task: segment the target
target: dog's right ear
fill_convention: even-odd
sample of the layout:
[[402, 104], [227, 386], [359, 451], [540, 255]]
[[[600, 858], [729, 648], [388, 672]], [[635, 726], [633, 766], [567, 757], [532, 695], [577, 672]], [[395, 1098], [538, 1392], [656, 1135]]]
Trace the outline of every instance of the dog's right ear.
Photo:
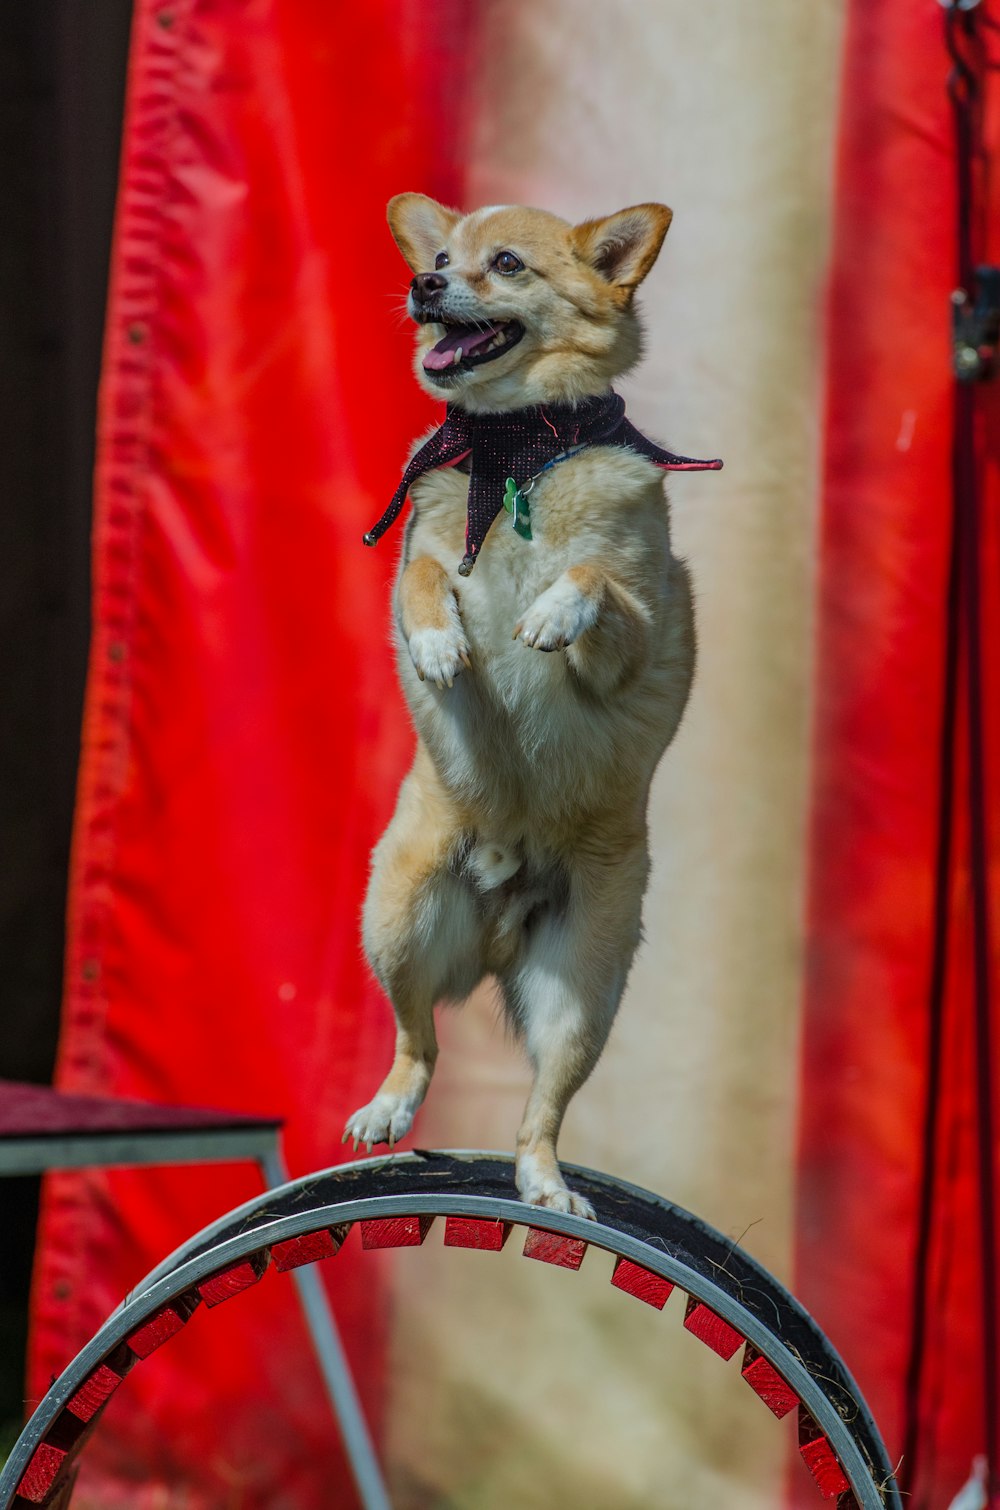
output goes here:
[[392, 235], [411, 271], [415, 274], [432, 269], [437, 256], [444, 248], [451, 230], [460, 218], [459, 212], [448, 209], [427, 196], [413, 192], [396, 195], [390, 200], [387, 209], [387, 218]]

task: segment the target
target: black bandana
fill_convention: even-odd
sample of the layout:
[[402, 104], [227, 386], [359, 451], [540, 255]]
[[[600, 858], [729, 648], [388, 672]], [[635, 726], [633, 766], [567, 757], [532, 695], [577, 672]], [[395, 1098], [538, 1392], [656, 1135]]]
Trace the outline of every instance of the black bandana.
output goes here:
[[470, 415], [456, 405], [448, 405], [445, 422], [413, 456], [386, 511], [363, 541], [373, 547], [399, 516], [413, 482], [432, 469], [453, 465], [471, 456], [465, 556], [458, 569], [463, 576], [470, 573], [486, 536], [502, 507], [505, 481], [510, 476], [520, 485], [561, 454], [582, 445], [626, 446], [667, 471], [718, 470], [722, 460], [701, 460], [680, 456], [654, 445], [626, 419], [624, 399], [612, 391], [605, 395], [586, 399], [575, 405], [537, 406], [515, 411]]

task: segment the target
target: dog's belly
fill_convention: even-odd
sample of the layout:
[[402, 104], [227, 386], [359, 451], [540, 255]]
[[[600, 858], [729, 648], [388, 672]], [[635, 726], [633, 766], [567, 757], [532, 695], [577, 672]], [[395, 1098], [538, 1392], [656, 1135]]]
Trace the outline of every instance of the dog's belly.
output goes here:
[[[419, 484], [420, 512], [411, 528], [407, 556], [431, 554], [450, 574], [473, 663], [447, 689], [417, 680], [397, 624], [397, 648], [404, 692], [417, 730], [445, 787], [479, 834], [558, 850], [594, 823], [644, 828], [645, 803], [654, 768], [678, 726], [693, 672], [694, 642], [690, 589], [685, 567], [670, 555], [659, 475], [646, 476], [647, 463], [626, 483], [649, 504], [630, 524], [628, 533], [643, 542], [641, 566], [634, 548], [622, 544], [622, 528], [595, 503], [562, 539], [550, 539], [545, 520], [571, 504], [545, 483], [532, 544], [519, 539], [501, 516], [487, 540], [474, 572], [467, 580], [453, 574], [464, 530], [467, 483], [449, 472], [431, 474]], [[582, 684], [565, 651], [542, 652], [513, 637], [516, 626], [533, 603], [578, 559], [606, 560], [613, 571], [622, 553], [621, 580], [635, 585], [652, 614], [648, 655], [629, 685], [599, 696]], [[588, 475], [600, 462], [597, 456], [569, 463], [556, 481], [569, 484], [575, 467]]]
[[416, 727], [444, 786], [464, 812], [474, 815], [474, 830], [483, 835], [546, 847], [562, 848], [568, 833], [619, 814], [626, 823], [641, 822], [649, 781], [680, 714], [673, 709], [687, 688], [670, 689], [651, 673], [634, 689], [607, 702], [589, 696], [578, 685], [564, 652], [545, 654], [508, 639], [507, 645], [484, 645], [470, 634], [473, 667], [445, 690], [417, 683], [410, 706]]

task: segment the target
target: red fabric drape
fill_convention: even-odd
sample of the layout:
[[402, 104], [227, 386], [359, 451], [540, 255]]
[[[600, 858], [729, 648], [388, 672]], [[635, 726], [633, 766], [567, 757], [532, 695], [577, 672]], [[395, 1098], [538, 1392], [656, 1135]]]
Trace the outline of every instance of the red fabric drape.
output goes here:
[[[865, 0], [850, 9], [845, 62], [829, 327], [827, 444], [821, 532], [813, 811], [799, 1186], [798, 1283], [800, 1292], [851, 1364], [896, 1458], [914, 1409], [919, 1448], [913, 1505], [944, 1510], [985, 1446], [971, 958], [967, 746], [958, 739], [953, 793], [957, 818], [947, 895], [950, 914], [938, 1109], [931, 1160], [923, 1152], [929, 1070], [932, 939], [941, 801], [946, 602], [952, 527], [949, 293], [955, 282], [955, 153], [942, 11], [903, 0]], [[1000, 775], [996, 425], [983, 428], [985, 525], [981, 567], [986, 613], [987, 759], [995, 793]], [[919, 1308], [926, 1332], [918, 1390], [909, 1390], [921, 1190], [931, 1180], [932, 1227], [926, 1295]], [[997, 206], [986, 203], [982, 257], [999, 227]], [[990, 853], [999, 854], [996, 797], [988, 817]], [[995, 396], [983, 389], [979, 406], [995, 415]], [[995, 137], [996, 113], [990, 110], [984, 126]]]
[[[475, 75], [469, 6], [382, 0], [138, 0], [101, 411], [95, 547], [95, 626], [74, 859], [67, 998], [58, 1083], [67, 1089], [284, 1113], [294, 1171], [337, 1157], [342, 1117], [369, 1093], [388, 1053], [390, 1016], [360, 963], [356, 923], [369, 848], [387, 815], [410, 742], [395, 692], [384, 621], [393, 545], [365, 553], [359, 539], [392, 492], [409, 439], [430, 419], [409, 374], [410, 334], [399, 318], [407, 276], [382, 224], [385, 198], [407, 187], [460, 201], [464, 88]], [[930, 945], [939, 808], [944, 606], [950, 533], [948, 294], [952, 283], [954, 166], [941, 12], [931, 1], [856, 0], [849, 11], [829, 325], [827, 455], [820, 543], [816, 732], [802, 1105], [798, 1287], [858, 1375], [895, 1454], [903, 1440], [927, 1078]], [[84, 1460], [83, 1503], [163, 1504], [161, 1484], [187, 1505], [327, 1506], [344, 1481], [291, 1284], [271, 1276], [248, 1297], [203, 1318], [131, 1377]], [[925, 1346], [917, 1400], [922, 1445], [917, 1505], [945, 1506], [983, 1445], [966, 830], [956, 830]], [[36, 1289], [30, 1392], [37, 1397], [135, 1280], [177, 1242], [258, 1187], [251, 1169], [71, 1175], [48, 1182]], [[371, 1411], [379, 1396], [381, 1293], [373, 1255], [360, 1270], [347, 1249], [330, 1270], [335, 1304]], [[982, 426], [987, 459], [984, 560], [990, 760], [999, 756], [996, 424]], [[958, 745], [956, 785], [964, 814], [965, 750]]]
[[[73, 865], [67, 996], [57, 1083], [70, 1090], [278, 1113], [288, 1118], [287, 1153], [293, 1172], [334, 1161], [345, 1115], [370, 1094], [390, 1052], [391, 1015], [361, 962], [357, 923], [370, 846], [387, 818], [411, 742], [394, 687], [385, 616], [394, 547], [366, 553], [360, 536], [394, 489], [410, 438], [433, 416], [409, 376], [410, 335], [399, 318], [408, 276], [384, 226], [385, 199], [407, 187], [456, 198], [461, 72], [467, 29], [461, 6], [278, 0], [137, 0], [100, 414], [95, 537], [95, 621]], [[134, 1373], [86, 1456], [80, 1503], [308, 1506], [347, 1502], [331, 1424], [291, 1285], [270, 1275], [248, 1302], [193, 1321], [188, 1332]], [[35, 1294], [29, 1388], [37, 1397], [137, 1279], [177, 1243], [260, 1187], [254, 1170], [239, 1168], [71, 1174], [47, 1182]], [[331, 1271], [334, 1304], [372, 1414], [379, 1396], [380, 1291], [377, 1266], [345, 1252]]]

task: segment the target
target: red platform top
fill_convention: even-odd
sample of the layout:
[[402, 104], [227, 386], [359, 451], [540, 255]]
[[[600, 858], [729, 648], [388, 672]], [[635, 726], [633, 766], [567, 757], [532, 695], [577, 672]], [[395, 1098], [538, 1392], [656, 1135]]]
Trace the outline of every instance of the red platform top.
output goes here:
[[83, 1133], [164, 1132], [261, 1128], [279, 1128], [283, 1123], [278, 1117], [256, 1117], [234, 1112], [67, 1094], [50, 1087], [0, 1080], [0, 1139], [76, 1135]]

